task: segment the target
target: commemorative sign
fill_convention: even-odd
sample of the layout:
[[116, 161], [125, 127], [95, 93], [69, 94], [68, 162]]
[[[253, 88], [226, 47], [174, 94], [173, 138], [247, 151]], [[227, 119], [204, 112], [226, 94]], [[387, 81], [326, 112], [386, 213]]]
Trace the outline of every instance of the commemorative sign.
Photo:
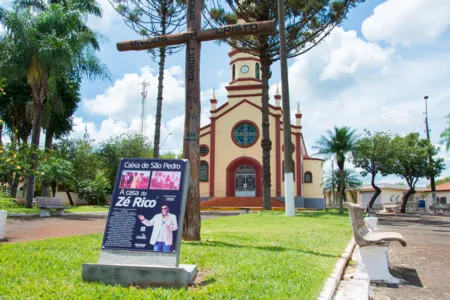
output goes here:
[[179, 253], [182, 226], [189, 175], [189, 164], [187, 160], [169, 160], [153, 159], [123, 158], [119, 166], [102, 244], [102, 250], [151, 251], [149, 252]]

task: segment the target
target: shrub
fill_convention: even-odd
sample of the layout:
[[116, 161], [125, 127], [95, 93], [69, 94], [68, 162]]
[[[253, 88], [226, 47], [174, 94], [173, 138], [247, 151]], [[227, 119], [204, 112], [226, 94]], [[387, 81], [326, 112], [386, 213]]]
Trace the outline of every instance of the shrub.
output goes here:
[[18, 208], [19, 206], [16, 202], [14, 198], [10, 197], [11, 196], [4, 191], [0, 189], [0, 210], [6, 210], [14, 208]]

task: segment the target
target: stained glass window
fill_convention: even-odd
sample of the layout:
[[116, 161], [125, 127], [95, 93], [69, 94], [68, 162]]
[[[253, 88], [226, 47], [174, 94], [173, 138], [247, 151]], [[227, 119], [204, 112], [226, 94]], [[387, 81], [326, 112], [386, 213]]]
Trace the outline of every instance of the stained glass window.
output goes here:
[[200, 163], [200, 181], [205, 182], [209, 181], [208, 180], [208, 163], [203, 161], [201, 162]]
[[209, 150], [207, 146], [205, 145], [201, 145], [200, 148], [200, 155], [203, 156], [207, 155], [209, 152]]
[[234, 141], [239, 145], [244, 147], [248, 147], [252, 145], [257, 141], [258, 137], [258, 131], [256, 127], [252, 124], [246, 122], [238, 125], [235, 129], [233, 135]]
[[256, 63], [255, 66], [255, 75], [256, 79], [260, 79], [260, 67], [259, 63]]

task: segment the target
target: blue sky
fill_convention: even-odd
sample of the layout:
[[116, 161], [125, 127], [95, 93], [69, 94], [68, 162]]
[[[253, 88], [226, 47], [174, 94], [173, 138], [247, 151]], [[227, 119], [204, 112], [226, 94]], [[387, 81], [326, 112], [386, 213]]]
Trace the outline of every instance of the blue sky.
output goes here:
[[[290, 94], [292, 113], [300, 102], [303, 115], [303, 133], [309, 150], [321, 134], [335, 126], [351, 126], [361, 132], [366, 128], [372, 131], [389, 130], [395, 133], [404, 134], [412, 131], [419, 132], [424, 136], [424, 96], [429, 95], [429, 113], [432, 143], [438, 144], [440, 132], [446, 127], [444, 116], [450, 113], [450, 87], [448, 83], [450, 75], [450, 0], [367, 0], [363, 4], [352, 10], [343, 24], [318, 46], [303, 56], [289, 60]], [[81, 136], [86, 128], [93, 138], [100, 142], [115, 134], [139, 128], [141, 82], [145, 79], [150, 82], [148, 98], [148, 121], [147, 130], [149, 137], [153, 138], [158, 67], [146, 52], [117, 52], [115, 44], [120, 41], [138, 38], [136, 34], [126, 26], [107, 0], [98, 0], [104, 11], [104, 19], [90, 19], [89, 24], [108, 38], [109, 42], [104, 43], [99, 56], [112, 72], [112, 81], [84, 81], [82, 87], [82, 101], [76, 113], [74, 136]], [[167, 139], [162, 147], [164, 151], [181, 149], [184, 114], [184, 51], [167, 58], [165, 74], [162, 137]], [[230, 48], [224, 44], [219, 46], [213, 42], [202, 43], [201, 70], [202, 110], [202, 125], [208, 124], [209, 98], [214, 87], [220, 105], [226, 101], [226, 86], [230, 78], [228, 54]], [[272, 66], [273, 75], [270, 81], [272, 97], [280, 80], [278, 63]], [[447, 169], [443, 175], [450, 176], [450, 154], [443, 151], [439, 154], [446, 159]], [[398, 178], [389, 177], [380, 180], [384, 182], [401, 182]], [[10, 0], [0, 0], [0, 5], [8, 5]]]

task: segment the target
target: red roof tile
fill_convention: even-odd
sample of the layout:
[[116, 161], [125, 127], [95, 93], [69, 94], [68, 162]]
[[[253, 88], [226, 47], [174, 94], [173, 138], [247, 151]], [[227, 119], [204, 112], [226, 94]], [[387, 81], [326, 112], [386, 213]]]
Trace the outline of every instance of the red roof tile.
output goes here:
[[436, 190], [439, 191], [446, 191], [450, 190], [450, 182], [446, 182], [446, 183], [441, 184], [437, 186], [436, 185]]

